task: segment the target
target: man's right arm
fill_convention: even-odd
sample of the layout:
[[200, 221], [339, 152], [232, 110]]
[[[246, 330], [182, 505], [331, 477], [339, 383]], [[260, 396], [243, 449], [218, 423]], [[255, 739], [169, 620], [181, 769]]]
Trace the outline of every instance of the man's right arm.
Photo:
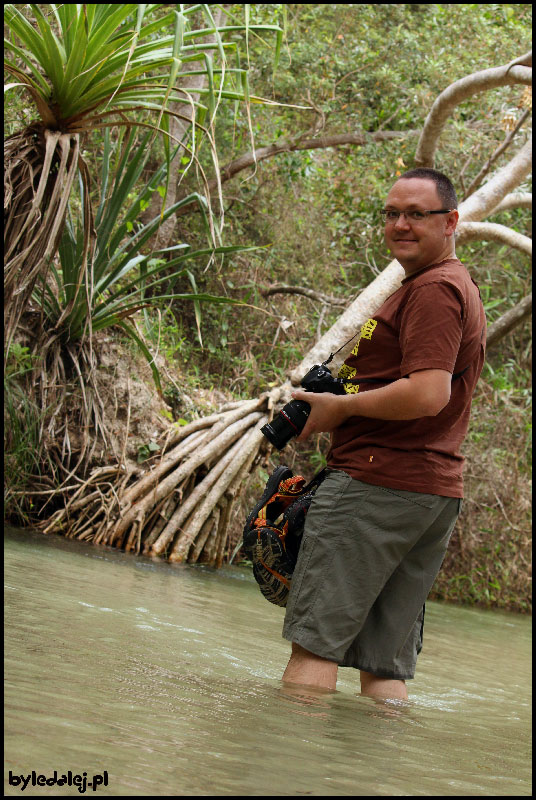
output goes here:
[[384, 420], [410, 420], [430, 416], [435, 416], [448, 404], [450, 397], [452, 375], [449, 371], [438, 369], [423, 369], [415, 372], [386, 386], [361, 393], [338, 396], [328, 393], [317, 394], [298, 390], [291, 395], [296, 399], [305, 401], [311, 405], [311, 411], [306, 424], [297, 441], [303, 441], [314, 433], [333, 431], [351, 417], [358, 416]]

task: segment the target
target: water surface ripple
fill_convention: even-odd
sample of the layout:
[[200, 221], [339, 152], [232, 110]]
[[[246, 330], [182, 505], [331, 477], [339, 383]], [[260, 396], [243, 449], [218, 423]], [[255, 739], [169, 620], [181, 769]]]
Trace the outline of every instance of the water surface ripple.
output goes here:
[[381, 703], [360, 696], [357, 672], [341, 669], [336, 693], [282, 685], [280, 678], [288, 659], [288, 644], [281, 637], [282, 610], [263, 600], [249, 570], [231, 566], [219, 570], [176, 566], [31, 532], [7, 529], [5, 551], [5, 795], [80, 796], [77, 787], [10, 786], [9, 771], [17, 775], [67, 773], [108, 774], [108, 783], [90, 794], [109, 796], [502, 796], [530, 796], [530, 620], [522, 616], [427, 603], [423, 650], [407, 704]]

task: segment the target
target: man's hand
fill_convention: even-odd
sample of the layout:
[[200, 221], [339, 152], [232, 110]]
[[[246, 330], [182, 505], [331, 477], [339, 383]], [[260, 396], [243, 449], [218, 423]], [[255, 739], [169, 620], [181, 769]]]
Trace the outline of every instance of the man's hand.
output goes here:
[[297, 437], [296, 441], [304, 441], [311, 435], [315, 433], [326, 432], [331, 432], [344, 422], [348, 417], [347, 405], [345, 402], [345, 396], [340, 396], [329, 393], [319, 393], [307, 392], [300, 389], [293, 392], [291, 396], [295, 399], [307, 402], [311, 407], [311, 411], [306, 424], [301, 434]]

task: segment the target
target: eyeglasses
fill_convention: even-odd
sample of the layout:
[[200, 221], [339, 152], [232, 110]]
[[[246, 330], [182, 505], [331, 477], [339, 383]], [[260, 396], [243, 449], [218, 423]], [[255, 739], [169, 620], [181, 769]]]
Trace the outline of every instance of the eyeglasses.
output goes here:
[[422, 221], [432, 214], [444, 214], [449, 213], [453, 209], [427, 210], [418, 210], [402, 211], [381, 209], [380, 213], [383, 219], [387, 223], [396, 223], [401, 215], [403, 215], [407, 221], [416, 222]]

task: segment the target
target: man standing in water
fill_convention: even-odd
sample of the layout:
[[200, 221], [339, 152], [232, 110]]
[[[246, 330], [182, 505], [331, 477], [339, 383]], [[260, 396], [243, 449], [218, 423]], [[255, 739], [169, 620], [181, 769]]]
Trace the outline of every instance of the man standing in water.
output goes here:
[[287, 604], [283, 634], [292, 644], [292, 653], [282, 681], [335, 689], [339, 665], [359, 668], [363, 695], [407, 700], [406, 680], [414, 677], [417, 656], [422, 646], [425, 601], [441, 565], [462, 501], [463, 493], [461, 445], [467, 431], [472, 395], [483, 365], [485, 350], [485, 315], [479, 291], [455, 253], [455, 233], [458, 217], [456, 193], [449, 179], [437, 170], [423, 168], [407, 171], [390, 189], [383, 212], [385, 242], [406, 273], [402, 285], [363, 326], [356, 346], [338, 374], [345, 380], [346, 395], [293, 392], [293, 397], [311, 404], [311, 412], [299, 442], [316, 432], [333, 432], [327, 474], [308, 512], [302, 544]]

